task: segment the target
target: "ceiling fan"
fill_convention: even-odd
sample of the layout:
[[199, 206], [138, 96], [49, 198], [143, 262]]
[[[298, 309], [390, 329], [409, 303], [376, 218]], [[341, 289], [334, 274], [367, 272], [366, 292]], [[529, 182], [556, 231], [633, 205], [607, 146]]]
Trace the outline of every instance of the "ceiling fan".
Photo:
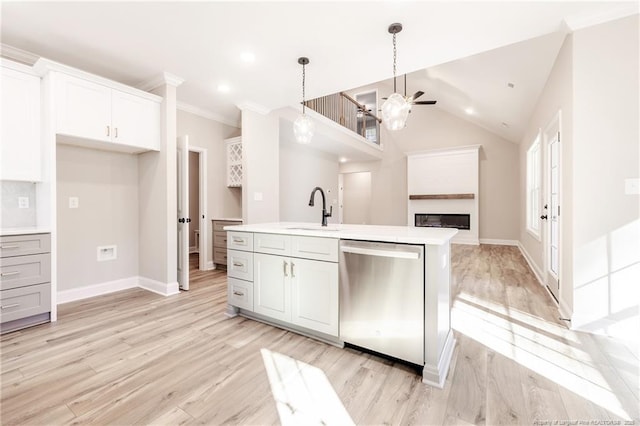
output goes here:
[[[433, 105], [437, 103], [437, 100], [417, 101], [415, 100], [420, 97], [425, 94], [424, 93], [423, 91], [418, 91], [411, 96], [412, 97], [407, 97], [406, 92], [406, 86], [407, 88], [406, 79], [406, 74], [404, 74], [404, 96], [407, 101], [408, 102], [412, 105]], [[381, 98], [386, 100], [388, 98], [384, 97], [386, 98]]]

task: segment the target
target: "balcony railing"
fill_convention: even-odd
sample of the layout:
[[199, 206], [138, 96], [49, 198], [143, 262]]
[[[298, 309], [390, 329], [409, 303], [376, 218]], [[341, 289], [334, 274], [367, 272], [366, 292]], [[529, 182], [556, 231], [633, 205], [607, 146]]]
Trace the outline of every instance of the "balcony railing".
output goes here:
[[380, 124], [382, 120], [378, 117], [364, 105], [358, 102], [347, 94], [342, 92], [309, 100], [305, 102], [306, 107], [312, 109], [348, 129], [360, 135], [369, 141], [376, 144], [380, 145]]

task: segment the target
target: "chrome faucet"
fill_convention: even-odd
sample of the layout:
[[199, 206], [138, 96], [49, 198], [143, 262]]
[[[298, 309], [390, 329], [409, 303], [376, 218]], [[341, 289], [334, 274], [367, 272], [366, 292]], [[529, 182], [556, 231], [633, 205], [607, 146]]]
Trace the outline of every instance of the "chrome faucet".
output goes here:
[[322, 198], [322, 226], [325, 227], [327, 226], [327, 218], [332, 216], [332, 207], [331, 205], [329, 213], [327, 213], [326, 208], [326, 200], [325, 195], [321, 187], [316, 187], [312, 190], [310, 198], [309, 205], [310, 206], [314, 207], [314, 196], [316, 192], [316, 191], [320, 191]]

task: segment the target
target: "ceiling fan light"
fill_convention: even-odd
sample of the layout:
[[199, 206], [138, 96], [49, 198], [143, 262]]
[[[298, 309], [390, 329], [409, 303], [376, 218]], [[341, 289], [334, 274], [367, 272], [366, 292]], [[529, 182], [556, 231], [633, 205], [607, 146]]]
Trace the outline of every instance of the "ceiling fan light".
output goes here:
[[315, 126], [312, 120], [305, 114], [301, 114], [295, 121], [293, 125], [294, 136], [297, 142], [301, 144], [309, 144], [314, 134]]
[[384, 102], [381, 108], [382, 120], [385, 124], [385, 127], [389, 130], [399, 130], [404, 128], [412, 105], [401, 95], [397, 93], [394, 93]]

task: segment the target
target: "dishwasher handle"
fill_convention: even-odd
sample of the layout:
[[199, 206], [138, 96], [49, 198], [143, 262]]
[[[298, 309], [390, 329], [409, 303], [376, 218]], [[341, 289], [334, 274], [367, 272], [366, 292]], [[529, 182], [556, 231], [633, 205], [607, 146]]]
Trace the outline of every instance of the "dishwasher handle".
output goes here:
[[340, 248], [341, 252], [349, 253], [373, 256], [396, 258], [407, 259], [420, 259], [420, 252], [404, 251], [388, 250], [377, 248], [369, 248], [350, 246], [345, 245]]

